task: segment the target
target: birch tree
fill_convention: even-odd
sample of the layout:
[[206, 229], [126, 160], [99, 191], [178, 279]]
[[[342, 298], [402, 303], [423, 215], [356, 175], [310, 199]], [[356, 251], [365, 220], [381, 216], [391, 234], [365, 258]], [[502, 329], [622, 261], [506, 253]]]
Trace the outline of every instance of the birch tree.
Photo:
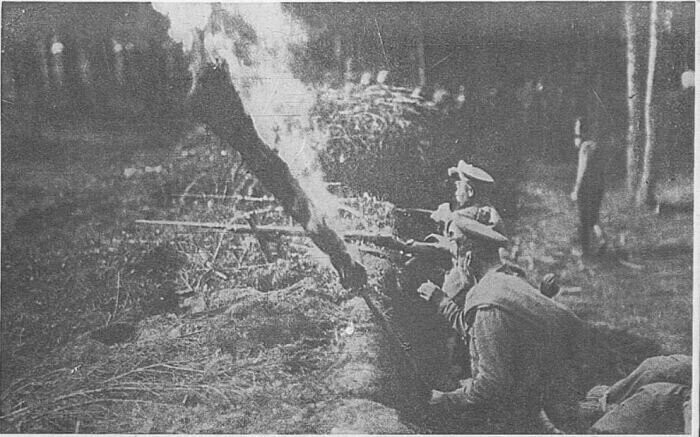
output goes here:
[[644, 112], [644, 151], [641, 176], [637, 192], [636, 202], [637, 206], [650, 205], [654, 205], [654, 178], [653, 165], [655, 140], [654, 123], [652, 110], [653, 86], [658, 41], [657, 37], [658, 5], [656, 1], [650, 3], [648, 66], [647, 71], [645, 97], [643, 110]]
[[627, 99], [628, 121], [626, 143], [626, 182], [627, 188], [630, 198], [634, 198], [637, 179], [637, 171], [639, 158], [640, 128], [641, 121], [639, 108], [640, 94], [637, 71], [636, 42], [637, 35], [636, 14], [634, 3], [628, 2], [625, 5], [624, 17], [626, 34], [626, 55], [627, 65], [626, 69], [627, 77]]

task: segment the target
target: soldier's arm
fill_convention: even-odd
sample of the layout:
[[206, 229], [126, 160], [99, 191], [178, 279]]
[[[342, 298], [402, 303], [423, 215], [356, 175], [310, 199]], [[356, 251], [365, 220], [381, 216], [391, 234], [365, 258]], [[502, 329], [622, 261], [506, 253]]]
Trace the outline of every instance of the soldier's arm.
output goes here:
[[468, 314], [462, 310], [464, 309], [456, 304], [452, 299], [448, 298], [445, 294], [441, 294], [441, 298], [439, 301], [438, 310], [439, 314], [443, 316], [454, 330], [461, 335], [465, 335], [469, 327], [468, 318]]
[[513, 377], [509, 370], [512, 365], [512, 336], [508, 332], [507, 322], [502, 311], [493, 307], [477, 309], [471, 332], [470, 349], [472, 360], [476, 360], [476, 376], [467, 379], [464, 385], [458, 389], [444, 394], [444, 399], [453, 404], [464, 407], [475, 406], [484, 406], [496, 403], [507, 397], [514, 382]]
[[474, 284], [475, 280], [468, 278], [460, 267], [455, 267], [446, 274], [438, 302], [438, 311], [448, 322], [453, 329], [459, 334], [463, 336], [465, 335], [470, 324], [469, 315], [465, 312], [461, 306], [456, 304], [454, 300], [461, 301], [457, 297], [467, 292], [470, 287]]

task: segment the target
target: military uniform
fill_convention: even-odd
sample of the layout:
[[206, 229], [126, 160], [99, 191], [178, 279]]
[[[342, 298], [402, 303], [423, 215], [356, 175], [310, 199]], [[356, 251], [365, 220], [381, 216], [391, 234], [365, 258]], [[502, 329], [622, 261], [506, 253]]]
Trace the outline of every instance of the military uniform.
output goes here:
[[487, 272], [467, 293], [464, 306], [460, 307], [444, 293], [435, 293], [430, 300], [438, 303], [439, 311], [456, 330], [468, 338], [471, 363], [471, 377], [458, 389], [444, 395], [450, 403], [481, 415], [493, 425], [493, 431], [516, 433], [546, 433], [540, 414], [543, 409], [554, 419], [564, 420], [563, 411], [575, 400], [575, 393], [569, 387], [580, 335], [583, 331], [583, 322], [565, 307], [543, 295], [524, 280], [520, 270], [511, 266], [501, 266]]
[[499, 232], [502, 232], [502, 221], [500, 215], [493, 206], [483, 204], [477, 200], [476, 193], [473, 186], [475, 182], [490, 184], [494, 182], [493, 178], [486, 172], [479, 168], [460, 160], [457, 166], [448, 169], [448, 175], [451, 177], [457, 176], [455, 198], [454, 204], [446, 203], [441, 204], [431, 216], [434, 221], [442, 223], [447, 229], [447, 224], [457, 216], [461, 216], [470, 218], [493, 228]]
[[644, 360], [633, 372], [610, 387], [600, 386], [594, 387], [589, 393], [589, 398], [598, 402], [599, 411], [604, 414], [591, 428], [591, 432], [606, 434], [658, 434], [681, 433], [690, 434], [692, 366], [692, 357], [685, 355], [655, 356]]

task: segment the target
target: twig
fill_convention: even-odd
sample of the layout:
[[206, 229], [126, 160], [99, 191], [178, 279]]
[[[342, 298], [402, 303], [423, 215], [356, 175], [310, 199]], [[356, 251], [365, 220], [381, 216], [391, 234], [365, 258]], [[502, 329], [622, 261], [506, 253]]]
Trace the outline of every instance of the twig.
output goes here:
[[263, 203], [268, 202], [275, 202], [276, 200], [274, 197], [270, 196], [257, 197], [240, 195], [236, 194], [232, 195], [222, 194], [203, 194], [173, 194], [172, 197], [187, 198], [200, 198], [213, 199], [232, 200]]
[[16, 415], [21, 414], [29, 410], [29, 407], [24, 407], [17, 410], [11, 412], [7, 414], [0, 416], [0, 420], [6, 420], [11, 417]]
[[115, 307], [113, 312], [109, 317], [106, 326], [109, 325], [110, 321], [116, 316], [118, 309], [119, 305], [120, 287], [120, 272], [118, 269], [117, 274], [116, 294], [116, 298]]
[[641, 265], [633, 263], [620, 259], [618, 259], [618, 262], [622, 265], [629, 268], [636, 270], [642, 270], [644, 267]]
[[225, 233], [221, 232], [215, 250], [210, 262], [211, 262], [212, 266], [218, 256], [222, 243]]
[[309, 285], [310, 282], [312, 282], [311, 278], [306, 277], [286, 287], [279, 289], [269, 291], [269, 292], [264, 293], [269, 295], [276, 294], [280, 294], [295, 290], [305, 285]]
[[275, 265], [275, 263], [264, 263], [260, 264], [252, 264], [248, 265], [240, 266], [235, 269], [236, 271], [254, 268], [269, 267]]
[[376, 17], [374, 19], [375, 26], [377, 30], [377, 33], [382, 50], [385, 62], [388, 66], [390, 64], [384, 44], [383, 40], [378, 24]]
[[211, 386], [201, 386], [205, 389], [208, 389], [215, 392], [216, 393], [223, 397], [227, 402], [229, 406], [233, 406], [233, 403], [229, 397], [219, 389], [215, 387]]
[[206, 176], [206, 173], [202, 173], [196, 177], [195, 178], [185, 189], [183, 193], [179, 196], [181, 199], [187, 196], [189, 192], [196, 183], [205, 176]]
[[[178, 339], [183, 338], [185, 338], [193, 336], [204, 333], [207, 331], [205, 330], [198, 330], [200, 331], [195, 331], [187, 334], [183, 334], [177, 337]], [[191, 371], [201, 372], [202, 371], [191, 369]]]
[[255, 233], [276, 234], [282, 234], [292, 236], [305, 236], [306, 232], [300, 227], [282, 226], [268, 225], [258, 226], [255, 231], [248, 226], [236, 224], [231, 224], [216, 222], [201, 222], [183, 221], [161, 220], [136, 220], [135, 223], [137, 224], [160, 225], [173, 226], [198, 227], [203, 228], [218, 229], [230, 232], [239, 233], [246, 233], [251, 234]]
[[141, 372], [161, 366], [166, 365], [165, 363], [158, 363], [154, 364], [142, 367], [128, 371], [119, 375], [114, 376], [104, 381], [103, 383], [107, 384], [106, 383], [120, 379], [131, 374]]

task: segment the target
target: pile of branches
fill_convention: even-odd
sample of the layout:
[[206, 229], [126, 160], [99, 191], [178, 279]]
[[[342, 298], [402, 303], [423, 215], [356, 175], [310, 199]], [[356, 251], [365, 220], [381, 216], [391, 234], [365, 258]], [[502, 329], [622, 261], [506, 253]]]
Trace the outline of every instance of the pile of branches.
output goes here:
[[369, 86], [348, 84], [344, 89], [328, 89], [320, 94], [312, 115], [315, 126], [328, 135], [328, 143], [320, 155], [321, 166], [329, 179], [339, 181], [360, 193], [368, 192], [401, 206], [417, 206], [416, 201], [433, 206], [435, 193], [443, 187], [435, 187], [434, 176], [444, 174], [447, 164], [455, 160], [457, 154], [451, 120], [452, 115], [440, 105], [422, 98], [419, 93], [409, 89], [378, 84]]

